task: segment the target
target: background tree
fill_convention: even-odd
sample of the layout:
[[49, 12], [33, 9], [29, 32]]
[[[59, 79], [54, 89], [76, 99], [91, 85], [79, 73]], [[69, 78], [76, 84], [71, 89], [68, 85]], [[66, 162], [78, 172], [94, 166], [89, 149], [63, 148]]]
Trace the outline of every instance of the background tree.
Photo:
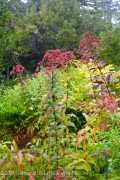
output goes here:
[[40, 0], [28, 0], [26, 4], [26, 7], [27, 11], [31, 11], [29, 10], [33, 7], [31, 6], [35, 6], [35, 8], [38, 12], [40, 9], [40, 8], [42, 1]]
[[73, 49], [78, 47], [80, 33], [79, 30], [80, 27], [77, 25], [80, 23], [80, 19], [79, 14], [80, 16], [80, 11], [79, 6], [76, 0], [66, 0], [62, 1], [58, 0], [49, 0], [51, 1], [46, 0], [42, 5], [41, 11], [40, 12], [41, 24], [43, 28], [44, 30], [45, 28], [44, 36], [43, 40], [45, 44], [49, 44], [50, 48], [59, 48], [64, 51], [69, 50], [73, 50]]
[[87, 9], [89, 12], [91, 9], [97, 12], [98, 10], [101, 15], [101, 17], [107, 20], [112, 23], [113, 19], [115, 20], [117, 17], [118, 12], [120, 12], [120, 1], [118, 0], [113, 0], [115, 1], [111, 0], [78, 0], [79, 3], [81, 8], [83, 9]]
[[113, 15], [112, 16], [114, 25], [115, 24], [119, 24], [120, 22], [120, 1], [119, 0], [115, 0], [117, 1], [114, 1], [112, 5], [112, 9]]
[[[76, 51], [78, 47], [80, 39], [84, 36], [84, 33], [89, 32], [92, 34], [94, 34], [98, 35], [102, 32], [106, 32], [111, 22], [110, 22], [106, 19], [102, 17], [101, 12], [99, 9], [98, 5], [94, 3], [94, 6], [89, 3], [91, 2], [83, 1], [79, 4], [77, 0], [63, 0], [65, 1], [57, 0], [44, 0], [40, 6], [40, 10], [38, 11], [35, 6], [32, 6], [31, 10], [21, 19], [19, 19], [17, 23], [15, 28], [15, 32], [17, 37], [15, 41], [14, 46], [14, 48], [17, 41], [17, 53], [22, 52], [27, 50], [33, 50], [42, 52], [44, 54], [47, 50], [52, 48], [54, 49], [59, 48], [64, 51], [71, 50], [72, 50]], [[28, 1], [28, 3], [33, 3], [33, 1]], [[36, 0], [37, 4], [41, 1], [37, 1]]]
[[7, 58], [6, 53], [8, 50], [9, 41], [9, 37], [11, 34], [13, 26], [12, 25], [13, 14], [12, 13], [10, 10], [6, 0], [1, 0], [0, 3], [0, 77], [1, 75], [1, 74], [4, 69], [4, 66], [5, 68], [7, 62], [8, 62]]
[[92, 34], [97, 34], [95, 35], [99, 36], [101, 32], [105, 32], [109, 30], [107, 29], [111, 29], [112, 25], [111, 7], [111, 0], [104, 1], [102, 0], [78, 0], [80, 6], [81, 12], [82, 22], [83, 32], [89, 31]]
[[[41, 53], [41, 57], [49, 49], [55, 49], [59, 48], [63, 51], [73, 50], [71, 51], [77, 52], [79, 44], [79, 42], [83, 37], [86, 32], [100, 37], [101, 33], [106, 32], [108, 35], [113, 28], [113, 21], [114, 19], [114, 24], [119, 22], [119, 16], [117, 16], [117, 11], [119, 14], [119, 4], [118, 0], [114, 1], [110, 0], [105, 1], [103, 0], [43, 0], [45, 1], [39, 0], [30, 0], [24, 3], [20, 0], [10, 0], [9, 2], [6, 0], [8, 8], [15, 13], [14, 19], [12, 21], [12, 34], [8, 35], [8, 40], [10, 43], [4, 47], [6, 48], [14, 53], [18, 58], [21, 54], [28, 52], [32, 53], [35, 52]], [[35, 56], [31, 56], [32, 60], [35, 60]], [[5, 41], [7, 36], [3, 36]], [[29, 61], [27, 59], [26, 63]]]
[[14, 18], [16, 19], [20, 17], [21, 16], [25, 15], [26, 11], [26, 7], [27, 7], [23, 1], [19, 0], [9, 0], [8, 3], [8, 5], [10, 9], [14, 14]]
[[102, 37], [103, 44], [102, 48], [100, 52], [101, 60], [107, 61], [108, 63], [118, 65], [116, 66], [120, 66], [120, 25], [116, 26], [115, 26], [112, 31], [111, 31], [108, 33], [106, 33], [102, 34], [101, 39]]
[[[73, 49], [78, 47], [80, 33], [79, 35], [80, 10], [79, 6], [76, 0], [72, 0], [68, 1], [68, 0], [63, 1], [57, 0], [53, 0], [47, 1], [48, 0], [44, 1], [39, 12], [37, 12], [35, 7], [32, 8], [23, 18], [18, 20], [18, 22], [15, 27], [15, 31], [16, 37], [15, 41], [13, 41], [13, 47], [16, 47], [17, 52], [21, 52], [31, 50], [39, 51], [43, 53], [44, 54], [46, 50], [53, 48], [59, 48], [64, 51], [69, 50], [73, 50]], [[16, 45], [17, 42], [17, 47]]]

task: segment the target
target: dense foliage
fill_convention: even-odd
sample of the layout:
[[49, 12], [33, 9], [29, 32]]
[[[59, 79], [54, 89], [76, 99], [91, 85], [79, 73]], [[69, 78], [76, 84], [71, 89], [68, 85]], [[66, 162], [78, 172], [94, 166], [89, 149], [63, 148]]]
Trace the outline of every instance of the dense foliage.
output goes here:
[[[114, 27], [112, 22], [116, 23], [115, 26], [119, 23], [119, 13], [120, 5], [118, 1], [113, 2], [110, 0], [105, 1], [101, 0], [97, 1], [89, 0], [67, 0], [63, 1], [59, 0], [30, 0], [25, 3], [20, 0], [1, 0], [0, 12], [1, 12], [0, 20], [2, 24], [1, 27], [1, 32], [2, 36], [0, 38], [0, 53], [1, 51], [0, 59], [4, 60], [1, 64], [1, 68], [5, 69], [4, 73], [9, 80], [9, 69], [14, 65], [18, 64], [18, 60], [28, 71], [33, 72], [36, 65], [37, 65], [38, 59], [42, 59], [45, 52], [49, 49], [60, 49], [63, 51], [72, 51], [76, 52], [80, 41], [83, 37], [86, 32], [89, 32], [94, 35], [101, 37], [101, 33], [106, 33], [102, 38], [104, 45], [104, 49], [101, 58], [111, 62], [111, 46], [115, 48], [114, 44], [110, 44], [109, 37], [112, 37], [113, 42], [116, 43], [116, 32], [117, 31], [119, 37], [119, 30], [117, 30], [112, 33]], [[114, 52], [114, 55], [118, 49], [119, 50], [119, 43]], [[115, 57], [113, 61], [113, 63], [116, 63]], [[118, 54], [116, 58], [120, 59], [119, 58]]]
[[[6, 63], [2, 61], [6, 59], [4, 59], [5, 57], [5, 52], [8, 50], [9, 40], [8, 41], [10, 34], [11, 36], [11, 30], [12, 28], [11, 21], [13, 17], [13, 15], [11, 11], [10, 11], [8, 6], [6, 2], [6, 0], [1, 0], [0, 3], [0, 76], [1, 78], [1, 74], [4, 69], [3, 67], [4, 67], [2, 63], [2, 62], [4, 63]], [[7, 64], [7, 61], [6, 62]]]
[[99, 0], [96, 1], [90, 0], [30, 0], [25, 3], [20, 0], [1, 0], [0, 3], [0, 128], [0, 179], [13, 180], [41, 180], [70, 180], [74, 179], [87, 180], [101, 180], [105, 179], [116, 180], [120, 179], [120, 95], [120, 73], [119, 69], [120, 53], [120, 43], [119, 38], [120, 31], [119, 20], [120, 4], [118, 0], [114, 1], [110, 0]]
[[57, 180], [78, 178], [76, 179], [109, 179], [114, 179], [120, 176], [119, 167], [120, 169], [120, 144], [120, 134], [119, 91], [119, 87], [115, 89], [115, 80], [120, 76], [114, 74], [113, 68], [112, 66], [108, 66], [103, 62], [99, 61], [98, 51], [98, 47], [102, 45], [101, 41], [95, 36], [92, 36], [86, 33], [84, 39], [80, 42], [79, 51], [78, 51], [81, 56], [81, 61], [76, 59], [75, 55], [71, 51], [64, 53], [58, 49], [54, 50], [48, 50], [45, 54], [42, 60], [38, 65], [32, 78], [28, 77], [23, 79], [24, 69], [21, 65], [14, 66], [11, 72], [13, 74], [17, 74], [17, 78], [19, 79], [19, 83], [12, 87], [5, 88], [1, 86], [0, 98], [1, 102], [0, 105], [1, 127], [0, 136], [2, 140], [0, 144], [0, 172], [3, 178], [12, 179], [28, 179], [32, 180], [43, 179], [52, 179]]
[[101, 59], [103, 59], [103, 60], [108, 62], [112, 64], [112, 63], [118, 66], [120, 65], [120, 34], [119, 36], [120, 32], [120, 26], [115, 26], [117, 27], [114, 27], [112, 31], [107, 34], [103, 34], [102, 37], [104, 45], [102, 49], [101, 50]]

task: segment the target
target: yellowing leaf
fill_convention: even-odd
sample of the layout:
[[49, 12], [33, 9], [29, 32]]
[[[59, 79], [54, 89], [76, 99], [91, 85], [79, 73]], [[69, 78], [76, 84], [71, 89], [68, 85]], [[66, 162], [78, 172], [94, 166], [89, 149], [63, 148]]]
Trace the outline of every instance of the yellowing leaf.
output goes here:
[[15, 141], [13, 139], [13, 146], [16, 151], [18, 151], [18, 147]]
[[19, 114], [24, 115], [25, 111], [24, 109], [23, 111]]
[[32, 111], [33, 109], [33, 107], [29, 107], [29, 110]]
[[70, 76], [67, 76], [67, 81], [71, 80], [70, 79]]
[[87, 144], [84, 142], [82, 146], [83, 150], [86, 150], [87, 148]]
[[90, 129], [89, 125], [88, 127], [87, 125], [84, 130], [86, 132], [88, 132]]
[[88, 152], [84, 152], [80, 154], [80, 158], [81, 156], [83, 160], [86, 156], [87, 156]]
[[97, 136], [93, 137], [93, 140], [96, 142], [98, 142], [98, 138], [96, 137]]
[[94, 158], [92, 157], [88, 157], [86, 158], [87, 162], [88, 162], [95, 165], [96, 167], [96, 162]]
[[92, 171], [91, 170], [91, 169], [90, 165], [86, 162], [81, 163], [79, 166], [75, 167], [75, 169], [83, 169], [88, 172]]

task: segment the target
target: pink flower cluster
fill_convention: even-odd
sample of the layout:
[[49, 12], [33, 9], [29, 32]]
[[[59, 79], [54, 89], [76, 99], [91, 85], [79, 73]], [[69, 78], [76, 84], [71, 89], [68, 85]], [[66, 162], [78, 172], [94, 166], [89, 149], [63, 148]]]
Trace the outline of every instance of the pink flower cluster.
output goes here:
[[35, 180], [31, 174], [29, 172], [28, 177], [29, 175], [29, 180]]
[[38, 78], [38, 74], [36, 72], [32, 75], [34, 78]]
[[110, 112], [111, 114], [115, 112], [117, 109], [117, 104], [118, 104], [116, 100], [114, 98], [107, 94], [103, 94], [102, 96], [101, 94], [101, 98], [97, 100], [96, 99], [96, 104], [100, 109], [101, 110], [104, 112]]
[[10, 75], [23, 73], [24, 71], [24, 67], [20, 65], [15, 65], [17, 66], [13, 66], [12, 71], [11, 70]]
[[54, 50], [48, 50], [45, 54], [42, 61], [39, 64], [38, 62], [38, 67], [36, 68], [36, 72], [38, 72], [40, 68], [40, 66], [42, 66], [46, 67], [46, 72], [48, 72], [48, 73], [59, 67], [65, 68], [64, 67], [64, 66], [69, 64], [69, 60], [75, 60], [76, 58], [76, 57], [72, 51], [65, 52], [63, 53], [58, 49]]
[[102, 41], [98, 39], [97, 38], [96, 36], [92, 36], [88, 33], [86, 33], [83, 40], [80, 42], [78, 53], [81, 57], [82, 55], [81, 60], [81, 62], [87, 64], [85, 63], [89, 63], [91, 59], [95, 59], [95, 58], [97, 55], [97, 48], [101, 46], [102, 45]]
[[60, 180], [61, 179], [60, 174], [60, 170], [56, 170], [56, 172], [54, 176], [54, 180]]

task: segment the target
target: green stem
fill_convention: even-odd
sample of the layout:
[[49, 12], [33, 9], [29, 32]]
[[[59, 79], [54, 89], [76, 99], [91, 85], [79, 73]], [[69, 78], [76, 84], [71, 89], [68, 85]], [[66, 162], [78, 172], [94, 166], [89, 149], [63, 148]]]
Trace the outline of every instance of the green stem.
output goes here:
[[95, 99], [96, 99], [96, 95], [94, 87], [93, 81], [90, 70], [88, 65], [87, 63], [87, 67], [89, 72], [90, 78], [91, 83], [92, 81], [92, 86]]
[[67, 89], [66, 94], [66, 98], [65, 111], [67, 113], [68, 102], [69, 92], [69, 88], [68, 90], [69, 86], [69, 80], [67, 80], [67, 88], [66, 86]]
[[[58, 124], [57, 119], [55, 107], [55, 97], [54, 93], [52, 97], [53, 105], [53, 113], [55, 121], [55, 137], [56, 145], [56, 149], [57, 159], [58, 157], [58, 138], [57, 125]], [[51, 91], [55, 90], [54, 89], [54, 76], [53, 75], [54, 75], [52, 70], [52, 81]], [[56, 163], [57, 163], [57, 170], [58, 168], [58, 159]]]
[[[110, 95], [108, 84], [104, 78], [104, 84], [106, 85], [106, 89], [109, 95], [111, 96], [111, 93]], [[103, 75], [103, 74], [99, 66], [98, 65], [98, 64], [95, 60], [94, 62], [97, 67], [99, 71], [101, 76]]]

